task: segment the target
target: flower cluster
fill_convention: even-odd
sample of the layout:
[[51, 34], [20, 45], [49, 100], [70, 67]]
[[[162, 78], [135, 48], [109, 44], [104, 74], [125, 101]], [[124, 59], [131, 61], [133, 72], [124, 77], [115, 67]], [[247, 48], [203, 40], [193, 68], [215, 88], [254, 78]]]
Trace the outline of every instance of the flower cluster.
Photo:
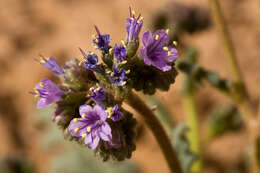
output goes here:
[[138, 53], [139, 41], [139, 36], [143, 23], [143, 18], [130, 9], [130, 17], [126, 19], [126, 39], [114, 45], [114, 47], [110, 46], [111, 40], [110, 35], [103, 33], [95, 26], [96, 34], [93, 39], [93, 46], [100, 51], [103, 62], [99, 62], [98, 54], [90, 51], [86, 52], [80, 48], [82, 56], [81, 60], [73, 59], [67, 62], [63, 67], [52, 57], [47, 58], [43, 57], [39, 61], [43, 66], [47, 68], [60, 79], [60, 84], [54, 84], [50, 79], [43, 79], [36, 86], [32, 94], [39, 99], [37, 105], [38, 108], [42, 108], [54, 103], [56, 104], [55, 112], [53, 116], [53, 120], [63, 131], [64, 136], [68, 139], [73, 140], [95, 151], [96, 155], [101, 156], [103, 160], [112, 159], [120, 161], [131, 157], [131, 153], [135, 150], [135, 144], [134, 142], [136, 121], [130, 112], [126, 111], [122, 106], [124, 100], [132, 89], [142, 91], [146, 94], [154, 94], [157, 89], [164, 90], [168, 90], [170, 85], [174, 82], [177, 73], [174, 67], [174, 63], [178, 55], [177, 51], [174, 44], [169, 44], [169, 30], [158, 30], [153, 34], [148, 30], [143, 34], [142, 41], [142, 47]]

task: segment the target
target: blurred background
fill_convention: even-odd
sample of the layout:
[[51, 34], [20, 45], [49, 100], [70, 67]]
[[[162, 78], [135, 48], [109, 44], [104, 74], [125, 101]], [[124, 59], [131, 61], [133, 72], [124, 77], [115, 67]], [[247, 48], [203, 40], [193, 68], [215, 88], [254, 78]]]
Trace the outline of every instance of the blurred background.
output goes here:
[[[182, 45], [190, 45], [197, 50], [199, 57], [198, 62], [209, 70], [218, 71], [222, 77], [231, 77], [230, 72], [227, 66], [227, 62], [220, 38], [212, 16], [208, 0], [85, 0], [0, 0], [0, 136], [0, 173], [48, 173], [119, 172], [139, 173], [161, 172], [165, 173], [169, 172], [165, 161], [156, 142], [151, 133], [143, 124], [138, 115], [136, 116], [140, 123], [140, 132], [137, 142], [137, 149], [129, 162], [104, 164], [100, 161], [93, 158], [93, 153], [68, 141], [64, 141], [61, 133], [51, 121], [52, 110], [48, 108], [40, 111], [35, 108], [36, 99], [27, 92], [32, 91], [35, 84], [44, 77], [52, 77], [51, 73], [34, 60], [41, 54], [47, 56], [53, 56], [61, 63], [71, 58], [80, 57], [78, 47], [94, 51], [91, 41], [95, 24], [103, 32], [109, 33], [112, 38], [112, 45], [125, 37], [125, 20], [129, 13], [128, 9], [130, 5], [137, 13], [141, 13], [145, 20], [142, 32], [149, 28], [164, 27], [170, 27], [174, 34], [173, 39], [179, 41], [181, 50]], [[259, 86], [260, 80], [259, 70], [260, 64], [260, 25], [259, 21], [260, 11], [260, 0], [220, 0], [221, 5], [229, 28], [243, 75], [251, 95], [255, 98], [259, 98], [260, 94]], [[235, 133], [230, 132], [220, 136], [216, 139], [209, 140], [205, 139], [205, 145], [203, 151], [205, 159], [205, 172], [210, 173], [217, 173], [223, 170], [231, 170], [235, 173], [246, 172], [244, 168], [245, 149], [248, 144], [246, 130], [242, 127]], [[216, 105], [231, 105], [230, 101], [207, 85], [203, 85], [203, 89], [198, 90], [196, 97], [201, 124], [200, 126], [202, 141], [207, 134], [205, 129], [208, 121], [208, 114], [215, 111]], [[175, 122], [184, 122], [185, 120], [180, 91], [182, 90], [182, 75], [179, 75], [169, 92], [157, 92], [156, 97], [165, 107]]]

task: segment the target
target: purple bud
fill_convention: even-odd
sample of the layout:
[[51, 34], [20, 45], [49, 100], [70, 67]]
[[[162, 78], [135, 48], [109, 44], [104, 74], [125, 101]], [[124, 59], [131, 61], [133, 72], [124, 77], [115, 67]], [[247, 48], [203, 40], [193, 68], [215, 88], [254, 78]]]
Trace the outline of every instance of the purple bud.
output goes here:
[[116, 44], [115, 43], [114, 50], [114, 57], [120, 62], [124, 61], [125, 59], [126, 61], [127, 52], [125, 47], [123, 46], [119, 46]]
[[113, 65], [113, 69], [112, 73], [108, 74], [110, 75], [108, 76], [111, 82], [112, 83], [118, 86], [124, 86], [126, 83], [127, 75], [126, 77], [126, 72], [125, 70], [121, 68], [120, 70], [117, 65]]
[[97, 72], [102, 72], [103, 70], [102, 66], [98, 65], [98, 57], [95, 53], [88, 51], [87, 55], [81, 48], [80, 50], [85, 59], [85, 61], [83, 63], [83, 67], [89, 70]]
[[143, 17], [141, 17], [141, 15], [136, 16], [135, 12], [130, 9], [132, 8], [129, 8], [130, 12], [130, 16], [131, 17], [127, 18], [126, 22], [126, 26], [127, 36], [128, 42], [133, 41], [139, 40], [138, 39], [138, 37], [143, 24]]
[[56, 75], [58, 75], [56, 76], [62, 75], [64, 74], [64, 70], [56, 60], [52, 57], [46, 58], [42, 56], [40, 62], [40, 63], [51, 71]]
[[101, 50], [102, 52], [107, 53], [109, 52], [109, 48], [110, 48], [109, 44], [111, 41], [112, 40], [108, 34], [104, 33], [105, 34], [100, 34], [100, 32], [96, 26], [95, 27], [97, 34], [97, 35], [93, 40], [93, 42], [96, 48]]
[[104, 88], [97, 85], [95, 86], [91, 88], [90, 87], [91, 94], [90, 96], [92, 100], [93, 100], [98, 103], [100, 103], [104, 101], [105, 101], [106, 97], [105, 95]]

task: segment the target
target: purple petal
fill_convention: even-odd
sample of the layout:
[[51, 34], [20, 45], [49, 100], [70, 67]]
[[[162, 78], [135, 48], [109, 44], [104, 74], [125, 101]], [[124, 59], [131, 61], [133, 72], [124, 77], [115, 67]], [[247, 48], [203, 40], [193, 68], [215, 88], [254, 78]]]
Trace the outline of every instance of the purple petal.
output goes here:
[[168, 44], [170, 40], [169, 36], [170, 35], [166, 34], [166, 31], [162, 29], [163, 30], [158, 30], [153, 34], [154, 38], [157, 34], [159, 37], [158, 41], [157, 39], [156, 42], [157, 48], [161, 48], [165, 46], [168, 46]]
[[151, 59], [147, 56], [147, 49], [146, 48], [142, 48], [140, 51], [140, 54], [143, 59], [145, 64], [149, 65], [153, 64], [152, 63]]
[[[87, 123], [81, 120], [83, 120], [82, 118], [78, 118], [76, 123], [73, 118], [73, 120], [71, 120], [71, 121], [68, 128], [69, 132], [72, 136], [81, 137], [81, 135], [87, 133], [86, 124]], [[75, 132], [75, 129], [79, 128], [77, 129], [79, 129], [78, 132]]]
[[152, 38], [152, 34], [150, 30], [148, 30], [144, 32], [142, 40], [144, 48], [145, 46], [146, 48], [149, 44]]
[[101, 119], [101, 121], [105, 121], [108, 115], [105, 111], [105, 108], [101, 105], [95, 105], [93, 109], [95, 112], [96, 110], [96, 112]]
[[101, 127], [99, 132], [99, 136], [105, 141], [109, 141], [112, 140], [112, 136], [111, 129], [108, 123], [105, 122]]
[[53, 102], [48, 101], [46, 98], [40, 98], [37, 103], [37, 109], [40, 109], [46, 107]]
[[94, 150], [98, 145], [100, 140], [99, 136], [98, 136], [93, 133], [89, 133], [91, 134], [87, 135], [84, 141], [85, 144], [89, 147]]
[[157, 59], [157, 60], [152, 61], [152, 65], [165, 72], [166, 71], [167, 71], [171, 70], [171, 66], [167, 64], [164, 60]]
[[171, 62], [175, 61], [178, 57], [178, 53], [177, 49], [173, 48], [169, 48], [169, 50], [171, 53], [171, 55], [166, 57], [165, 59], [167, 62]]
[[84, 104], [85, 105], [81, 105], [79, 108], [79, 112], [82, 117], [83, 117], [83, 114], [87, 114], [87, 113], [92, 111], [92, 107], [88, 105]]

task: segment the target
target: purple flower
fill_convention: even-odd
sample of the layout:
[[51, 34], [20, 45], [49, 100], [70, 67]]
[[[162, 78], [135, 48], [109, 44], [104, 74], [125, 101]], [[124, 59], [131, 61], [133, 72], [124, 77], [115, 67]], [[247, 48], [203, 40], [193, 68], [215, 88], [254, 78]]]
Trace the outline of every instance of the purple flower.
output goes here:
[[95, 86], [91, 88], [90, 87], [91, 94], [90, 96], [92, 100], [93, 100], [98, 103], [103, 102], [106, 98], [104, 90], [104, 88], [99, 86], [100, 85], [97, 85]]
[[79, 138], [84, 140], [84, 143], [89, 147], [94, 150], [98, 146], [100, 139], [100, 138], [104, 141], [108, 142], [112, 140], [112, 134], [111, 129], [109, 125], [106, 121], [106, 119], [108, 115], [105, 109], [102, 105], [96, 105], [92, 108], [91, 106], [85, 104], [81, 106], [80, 105], [79, 112], [82, 118], [75, 118], [71, 121], [69, 126], [68, 129], [71, 135]]
[[130, 16], [131, 17], [127, 18], [126, 22], [126, 26], [127, 36], [128, 41], [136, 41], [138, 38], [138, 36], [140, 32], [141, 28], [143, 24], [143, 17], [141, 17], [141, 15], [136, 16], [135, 12], [130, 9], [132, 8], [129, 8], [130, 12]]
[[142, 40], [143, 44], [143, 48], [140, 51], [140, 55], [141, 55], [143, 59], [145, 64], [154, 66], [155, 67], [163, 71], [168, 71], [172, 68], [169, 64], [177, 59], [178, 55], [177, 49], [173, 47], [168, 46], [170, 38], [165, 30], [157, 30], [154, 34], [150, 33], [152, 32], [148, 30], [143, 34], [143, 38]]
[[106, 110], [107, 113], [108, 111], [109, 116], [108, 114], [108, 118], [111, 118], [114, 122], [120, 120], [122, 118], [123, 114], [122, 112], [118, 110], [118, 105], [116, 104], [113, 108], [111, 107]]
[[33, 93], [31, 94], [34, 94], [36, 98], [40, 97], [39, 98], [37, 105], [37, 108], [43, 108], [49, 105], [50, 104], [54, 103], [61, 100], [61, 96], [65, 93], [63, 91], [50, 80], [46, 78], [42, 80], [36, 86]]
[[99, 65], [98, 64], [98, 57], [95, 53], [88, 51], [87, 55], [81, 48], [79, 48], [81, 52], [85, 59], [85, 61], [83, 63], [83, 67], [84, 67], [89, 70], [97, 72], [101, 72], [103, 68]]
[[41, 57], [40, 63], [51, 71], [56, 75], [58, 75], [56, 76], [62, 75], [64, 74], [64, 70], [56, 60], [52, 57], [46, 58], [42, 56]]
[[127, 52], [125, 47], [123, 46], [119, 46], [116, 44], [115, 43], [114, 50], [114, 57], [120, 62], [124, 61], [125, 59], [126, 61]]
[[122, 86], [126, 84], [126, 81], [125, 80], [127, 79], [126, 72], [125, 70], [121, 68], [122, 69], [118, 69], [117, 65], [113, 65], [113, 71], [110, 73], [109, 78], [111, 82], [112, 83], [118, 86]]
[[99, 49], [105, 53], [108, 53], [109, 52], [109, 48], [110, 48], [109, 44], [111, 41], [112, 40], [108, 34], [104, 33], [105, 34], [100, 34], [100, 32], [96, 26], [95, 27], [97, 34], [97, 35], [93, 40], [93, 42], [96, 48]]

